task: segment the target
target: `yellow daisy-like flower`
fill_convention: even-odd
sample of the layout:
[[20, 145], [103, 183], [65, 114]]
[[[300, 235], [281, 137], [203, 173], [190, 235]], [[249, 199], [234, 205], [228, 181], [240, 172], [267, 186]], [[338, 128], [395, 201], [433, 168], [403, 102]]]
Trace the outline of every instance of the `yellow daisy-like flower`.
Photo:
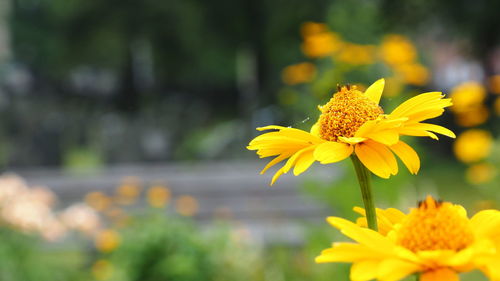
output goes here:
[[[446, 202], [435, 201], [432, 197], [428, 196], [418, 207], [411, 210], [409, 214], [405, 214], [393, 207], [385, 210], [377, 209], [377, 219], [380, 228], [378, 232], [365, 227], [366, 219], [361, 217], [356, 224], [344, 219], [336, 217], [329, 217], [327, 221], [357, 243], [348, 242], [334, 243], [332, 247], [323, 251], [316, 259], [317, 263], [340, 262], [352, 263], [350, 278], [353, 281], [365, 281], [375, 279], [385, 281], [396, 281], [414, 273], [420, 273], [420, 281], [459, 281], [458, 273], [479, 269], [492, 280], [500, 280], [500, 256], [497, 250], [500, 243], [500, 211], [494, 210], [485, 210], [478, 213], [469, 219], [463, 207]], [[356, 210], [363, 214], [364, 210], [360, 208]]]
[[452, 105], [451, 99], [443, 99], [444, 95], [440, 92], [431, 92], [418, 95], [406, 101], [400, 105], [389, 114], [385, 114], [379, 103], [385, 83], [385, 79], [380, 79], [370, 86], [364, 93], [353, 87], [345, 86], [340, 88], [326, 104], [318, 107], [321, 113], [317, 123], [313, 125], [310, 132], [303, 131], [298, 129], [273, 125], [259, 128], [256, 130], [278, 130], [271, 132], [265, 133], [253, 139], [248, 146], [248, 150], [257, 150], [257, 154], [262, 158], [276, 156], [261, 172], [282, 161], [288, 159], [285, 165], [274, 174], [271, 185], [283, 174], [293, 169], [294, 174], [298, 175], [305, 171], [316, 161], [325, 164], [341, 161], [354, 153], [367, 168], [379, 177], [387, 178], [398, 173], [398, 166], [394, 153], [400, 158], [412, 174], [416, 174], [420, 167], [420, 161], [416, 152], [408, 145], [399, 139], [401, 135], [418, 136], [425, 136], [437, 139], [436, 133], [455, 138], [455, 133], [441, 126], [422, 122], [422, 121], [439, 116], [444, 112], [444, 108]]

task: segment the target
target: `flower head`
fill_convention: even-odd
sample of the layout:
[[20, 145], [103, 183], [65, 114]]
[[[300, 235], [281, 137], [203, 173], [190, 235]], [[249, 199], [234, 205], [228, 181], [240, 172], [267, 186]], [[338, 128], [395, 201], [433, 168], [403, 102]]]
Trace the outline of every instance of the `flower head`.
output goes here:
[[414, 45], [406, 37], [399, 35], [395, 34], [391, 34], [386, 36], [383, 40], [380, 49], [382, 59], [388, 64], [393, 66], [406, 64], [413, 63], [416, 59], [417, 55], [417, 51]]
[[[469, 219], [466, 214], [466, 210], [461, 206], [446, 202], [436, 201], [429, 195], [424, 201], [420, 202], [418, 207], [405, 214], [396, 209], [377, 210], [377, 218], [380, 228], [379, 233], [365, 227], [367, 220], [363, 217], [358, 220], [358, 224], [336, 217], [329, 217], [327, 221], [357, 243], [334, 243], [331, 248], [325, 250], [316, 259], [317, 263], [338, 262], [347, 262], [352, 263], [350, 280], [361, 281], [375, 279], [387, 281], [399, 280], [413, 273], [421, 273], [420, 281], [439, 281], [458, 280], [458, 273], [479, 269], [495, 281], [500, 277], [500, 268], [496, 266], [500, 260], [497, 249], [500, 244], [499, 228], [500, 224], [500, 211], [492, 210], [481, 211]], [[355, 208], [358, 212], [363, 213], [363, 209]]]
[[454, 144], [453, 148], [456, 156], [459, 160], [465, 163], [472, 163], [477, 162], [487, 157], [490, 153], [492, 149], [493, 145], [493, 138], [490, 132], [485, 130], [479, 129], [471, 129], [464, 132], [458, 136], [457, 140]]
[[293, 128], [272, 125], [260, 128], [256, 130], [276, 130], [256, 137], [248, 145], [248, 150], [257, 150], [257, 154], [261, 157], [276, 156], [261, 172], [282, 161], [288, 159], [285, 165], [277, 171], [272, 180], [271, 185], [275, 182], [279, 176], [293, 169], [294, 174], [298, 175], [306, 170], [316, 161], [325, 164], [341, 161], [354, 153], [371, 172], [383, 178], [387, 178], [398, 173], [398, 166], [394, 154], [396, 154], [413, 174], [417, 173], [420, 167], [420, 161], [416, 152], [408, 145], [400, 139], [400, 135], [419, 136], [425, 136], [437, 139], [436, 133], [455, 138], [454, 133], [444, 127], [432, 124], [422, 123], [422, 121], [439, 116], [444, 112], [444, 108], [452, 105], [451, 100], [446, 98], [439, 92], [425, 93], [414, 97], [404, 102], [389, 114], [385, 114], [379, 103], [385, 83], [384, 79], [379, 79], [364, 92], [348, 86], [339, 87], [339, 91], [324, 105], [318, 107], [321, 113], [318, 120], [308, 132]]

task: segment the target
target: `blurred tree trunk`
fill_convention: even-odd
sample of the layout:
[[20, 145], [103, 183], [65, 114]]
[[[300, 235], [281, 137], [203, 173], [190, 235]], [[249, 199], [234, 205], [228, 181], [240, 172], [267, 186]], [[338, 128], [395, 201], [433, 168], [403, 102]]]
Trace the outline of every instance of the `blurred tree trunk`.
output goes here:
[[129, 48], [127, 49], [125, 61], [124, 66], [122, 70], [120, 78], [121, 82], [119, 84], [122, 86], [117, 95], [117, 105], [118, 109], [124, 112], [132, 114], [136, 113], [139, 109], [140, 93], [136, 83], [135, 84], [134, 69], [134, 57], [133, 50], [131, 42], [129, 40]]
[[247, 48], [241, 48], [237, 54], [236, 63], [237, 83], [239, 95], [239, 108], [240, 116], [243, 120], [245, 127], [245, 134], [240, 137], [245, 140], [250, 139], [253, 132], [252, 124], [253, 114], [258, 107], [259, 97], [259, 86], [256, 55], [253, 49]]
[[9, 23], [10, 10], [11, 5], [10, 0], [2, 0], [0, 3], [0, 67], [11, 60], [11, 56], [10, 40]]

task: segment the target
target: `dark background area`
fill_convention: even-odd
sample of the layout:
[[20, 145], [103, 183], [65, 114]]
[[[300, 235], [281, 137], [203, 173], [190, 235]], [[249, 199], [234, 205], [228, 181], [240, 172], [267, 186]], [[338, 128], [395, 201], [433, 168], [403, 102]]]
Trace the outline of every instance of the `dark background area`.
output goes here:
[[479, 62], [487, 75], [495, 73], [494, 56], [499, 37], [498, 2], [485, 0], [472, 3], [468, 1], [396, 1], [388, 0], [370, 1], [360, 0], [338, 1], [317, 0], [311, 1], [274, 1], [180, 0], [159, 1], [7, 0], [2, 6], [2, 47], [0, 66], [0, 134], [1, 162], [4, 167], [37, 166], [98, 166], [113, 163], [170, 161], [204, 159], [226, 159], [248, 155], [242, 149], [252, 135], [256, 126], [273, 122], [291, 124], [300, 121], [278, 105], [278, 93], [283, 86], [280, 78], [283, 67], [304, 59], [300, 49], [300, 25], [306, 21], [324, 22], [349, 41], [362, 44], [375, 44], [383, 34], [394, 32], [407, 34], [417, 40], [458, 41], [465, 55]]

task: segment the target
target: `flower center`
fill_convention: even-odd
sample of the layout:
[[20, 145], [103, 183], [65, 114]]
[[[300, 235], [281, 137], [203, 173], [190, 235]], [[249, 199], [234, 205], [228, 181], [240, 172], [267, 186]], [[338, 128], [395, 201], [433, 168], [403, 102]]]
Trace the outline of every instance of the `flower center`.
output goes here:
[[355, 88], [355, 87], [344, 86], [331, 98], [329, 102], [320, 108], [322, 113], [319, 120], [319, 133], [321, 138], [330, 141], [337, 141], [339, 137], [353, 137], [358, 128], [366, 122], [370, 120], [374, 120], [383, 113], [381, 107]]
[[465, 215], [461, 213], [459, 208], [448, 202], [437, 202], [429, 195], [425, 201], [421, 202], [418, 208], [413, 209], [397, 230], [397, 243], [402, 246], [414, 252], [430, 250], [451, 250], [458, 251], [466, 247], [472, 243], [474, 238], [469, 222]]

